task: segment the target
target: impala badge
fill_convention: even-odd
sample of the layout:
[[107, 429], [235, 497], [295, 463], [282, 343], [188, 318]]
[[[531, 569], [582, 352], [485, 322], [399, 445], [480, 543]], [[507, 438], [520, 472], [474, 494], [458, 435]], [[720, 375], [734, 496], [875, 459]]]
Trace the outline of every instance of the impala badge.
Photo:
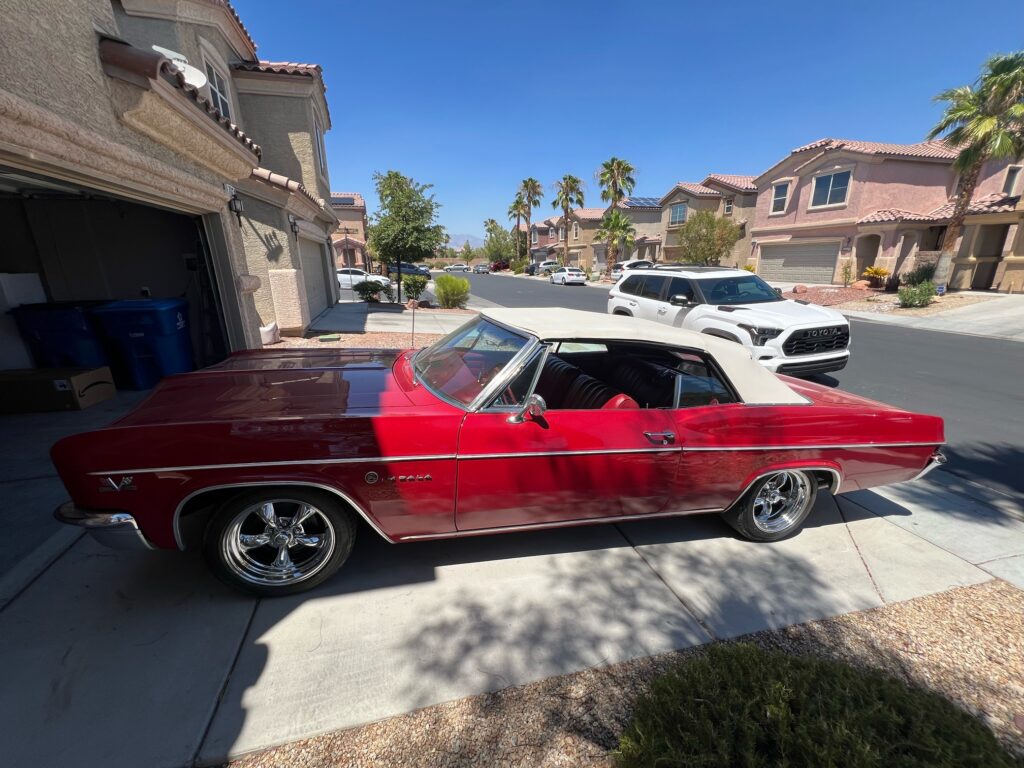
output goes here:
[[379, 480], [379, 473], [372, 471], [365, 473], [364, 479], [366, 483], [371, 484], [376, 484]]
[[136, 490], [133, 476], [121, 476], [119, 480], [109, 476], [105, 478], [105, 485], [101, 486], [100, 490], [108, 492], [119, 492], [123, 490]]

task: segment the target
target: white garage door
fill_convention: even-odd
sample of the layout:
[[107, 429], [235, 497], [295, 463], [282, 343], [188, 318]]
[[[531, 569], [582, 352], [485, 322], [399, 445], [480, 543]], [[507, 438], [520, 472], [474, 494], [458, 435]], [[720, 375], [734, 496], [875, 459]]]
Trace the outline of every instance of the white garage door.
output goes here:
[[299, 238], [299, 245], [302, 273], [305, 283], [310, 319], [315, 319], [328, 305], [328, 289], [325, 283], [325, 275], [320, 243], [303, 238]]
[[821, 283], [827, 284], [832, 282], [839, 251], [839, 243], [764, 245], [762, 249], [758, 273], [763, 279], [790, 282]]

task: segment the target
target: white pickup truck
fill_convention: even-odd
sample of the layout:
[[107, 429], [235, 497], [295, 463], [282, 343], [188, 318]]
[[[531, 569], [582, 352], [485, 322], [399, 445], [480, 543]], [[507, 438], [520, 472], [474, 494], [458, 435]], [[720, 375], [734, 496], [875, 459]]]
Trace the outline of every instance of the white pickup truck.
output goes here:
[[842, 370], [849, 360], [850, 327], [847, 319], [837, 311], [802, 301], [785, 299], [761, 278], [744, 270], [697, 266], [685, 268], [637, 270], [625, 273], [609, 292], [607, 313], [629, 315], [723, 338], [741, 344], [751, 352], [751, 357], [774, 372], [800, 376]]

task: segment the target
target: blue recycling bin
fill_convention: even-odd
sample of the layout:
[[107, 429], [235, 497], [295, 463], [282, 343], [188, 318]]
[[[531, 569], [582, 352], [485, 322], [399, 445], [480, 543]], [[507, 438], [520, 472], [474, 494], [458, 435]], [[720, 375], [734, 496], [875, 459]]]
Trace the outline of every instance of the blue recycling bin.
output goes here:
[[73, 367], [90, 368], [108, 365], [108, 359], [90, 312], [99, 302], [55, 302], [53, 303], [25, 304], [13, 308], [11, 312], [20, 333], [30, 351], [36, 366], [40, 368], [66, 368]]
[[143, 299], [115, 301], [93, 308], [92, 313], [100, 327], [110, 359], [110, 364], [115, 382], [119, 388], [146, 389], [153, 387], [165, 376], [194, 370], [187, 301], [179, 299]]

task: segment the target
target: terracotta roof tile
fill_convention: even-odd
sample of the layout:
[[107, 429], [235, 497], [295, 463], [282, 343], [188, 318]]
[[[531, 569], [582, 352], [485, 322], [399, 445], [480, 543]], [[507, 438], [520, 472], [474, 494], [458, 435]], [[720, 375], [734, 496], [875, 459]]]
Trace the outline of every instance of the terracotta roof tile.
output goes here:
[[103, 37], [99, 44], [99, 56], [108, 75], [125, 79], [138, 85], [138, 77], [154, 80], [161, 77], [180, 90], [213, 120], [255, 155], [257, 159], [262, 158], [262, 149], [235, 124], [217, 110], [210, 101], [195, 88], [187, 83], [184, 76], [175, 64], [159, 53], [135, 47], [121, 41]]
[[887, 208], [878, 210], [859, 219], [858, 224], [879, 223], [907, 221], [929, 221], [933, 218], [928, 215], [908, 211], [896, 208]]
[[604, 208], [577, 208], [572, 211], [574, 216], [582, 220], [602, 220], [605, 210]]
[[[1014, 212], [1022, 196], [1009, 196], [998, 193], [993, 193], [975, 199], [969, 204], [967, 214], [971, 215]], [[952, 201], [932, 211], [928, 217], [932, 220], [942, 220], [951, 218], [956, 202]]]
[[317, 64], [290, 62], [273, 62], [261, 60], [256, 62], [241, 62], [232, 66], [237, 70], [278, 74], [299, 75], [314, 77], [322, 76], [322, 67]]
[[710, 174], [704, 179], [703, 184], [713, 181], [742, 192], [755, 192], [757, 189], [755, 182], [756, 176], [725, 174]]
[[226, 8], [237, 24], [243, 36], [247, 39], [253, 50], [257, 50], [257, 46], [241, 19], [229, 0], [207, 0], [208, 2]]
[[952, 160], [957, 156], [957, 151], [942, 140], [905, 144], [876, 142], [831, 138], [824, 138], [792, 150], [791, 154], [817, 149], [832, 150], [844, 149], [850, 151], [866, 154], [882, 156], [921, 158]]
[[711, 188], [706, 187], [701, 184], [690, 182], [677, 182], [672, 191], [680, 189], [696, 197], [722, 197], [720, 192]]
[[280, 174], [273, 172], [265, 168], [259, 167], [252, 170], [251, 177], [253, 178], [284, 190], [302, 195], [315, 204], [319, 208], [324, 209], [325, 205], [324, 200], [313, 195], [302, 183]]

